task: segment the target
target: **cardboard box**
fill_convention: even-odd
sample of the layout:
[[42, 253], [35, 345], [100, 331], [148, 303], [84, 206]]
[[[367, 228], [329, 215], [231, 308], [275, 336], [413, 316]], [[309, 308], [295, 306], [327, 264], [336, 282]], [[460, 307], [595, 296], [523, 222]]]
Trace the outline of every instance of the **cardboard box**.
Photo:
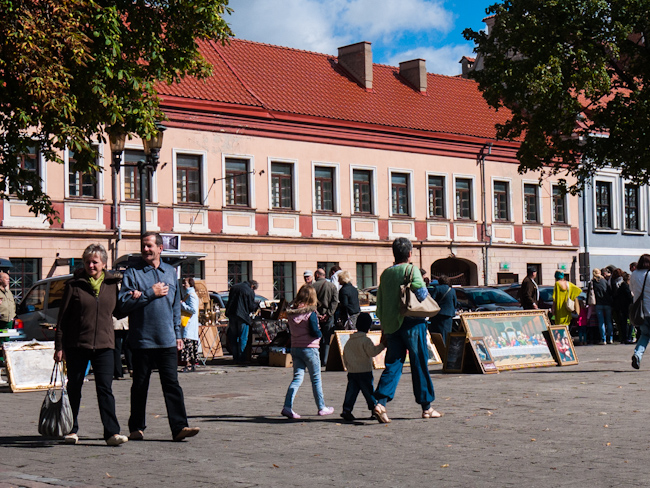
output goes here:
[[283, 367], [287, 368], [293, 366], [292, 358], [290, 353], [284, 353], [273, 351], [269, 351], [269, 366]]

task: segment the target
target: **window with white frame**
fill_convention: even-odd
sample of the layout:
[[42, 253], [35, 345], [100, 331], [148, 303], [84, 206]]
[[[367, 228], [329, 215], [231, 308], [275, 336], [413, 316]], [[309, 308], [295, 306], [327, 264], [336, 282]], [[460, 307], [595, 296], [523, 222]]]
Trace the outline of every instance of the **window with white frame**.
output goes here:
[[[32, 173], [38, 177], [42, 177], [41, 173], [40, 154], [39, 144], [35, 143], [32, 145], [28, 146], [26, 152], [17, 155], [18, 165], [21, 171], [26, 171]], [[30, 190], [32, 185], [27, 185]]]
[[335, 211], [335, 168], [327, 166], [314, 166], [314, 173], [315, 207], [316, 211], [322, 211], [331, 212]]
[[494, 212], [494, 221], [510, 221], [509, 198], [509, 182], [503, 181], [494, 181], [493, 184]]
[[[98, 176], [97, 171], [93, 170], [89, 172], [82, 172], [74, 170], [76, 159], [74, 151], [68, 149], [68, 192], [69, 196], [74, 198], [97, 199], [98, 197]], [[95, 165], [99, 164], [96, 160]]]
[[176, 177], [177, 203], [190, 203], [199, 204], [203, 203], [202, 190], [202, 171], [203, 159], [202, 155], [178, 153], [176, 156]]
[[293, 193], [293, 164], [281, 162], [271, 162], [271, 207], [274, 209], [294, 210]]
[[438, 175], [429, 175], [428, 180], [428, 196], [429, 218], [445, 218], [446, 214], [445, 202], [446, 198], [445, 193], [445, 177]]
[[226, 205], [231, 206], [250, 207], [250, 186], [249, 184], [250, 160], [246, 159], [232, 158], [225, 158], [225, 187]]
[[560, 224], [567, 224], [567, 218], [566, 195], [562, 189], [559, 185], [552, 185], [552, 207], [553, 223]]
[[612, 183], [605, 181], [597, 181], [595, 185], [596, 215], [596, 228], [610, 229], [613, 228], [612, 199]]
[[[124, 182], [123, 188], [125, 200], [140, 200], [140, 176], [137, 163], [145, 160], [145, 155], [143, 150], [124, 150], [122, 167]], [[146, 201], [151, 201], [151, 175], [145, 171], [145, 197]]]
[[524, 223], [540, 223], [539, 203], [539, 186], [535, 184], [524, 184], [523, 196], [524, 210]]
[[460, 220], [471, 220], [473, 217], [472, 208], [473, 204], [472, 197], [472, 180], [468, 178], [456, 178], [455, 183], [456, 218]]
[[629, 184], [624, 184], [624, 208], [625, 230], [638, 231], [640, 230], [639, 208], [639, 188], [637, 185]]
[[372, 170], [353, 169], [353, 194], [354, 214], [373, 214], [373, 198], [372, 191], [373, 185]]
[[409, 178], [409, 174], [405, 173], [391, 173], [391, 203], [392, 215], [397, 216], [410, 216], [410, 207], [409, 203], [410, 197]]

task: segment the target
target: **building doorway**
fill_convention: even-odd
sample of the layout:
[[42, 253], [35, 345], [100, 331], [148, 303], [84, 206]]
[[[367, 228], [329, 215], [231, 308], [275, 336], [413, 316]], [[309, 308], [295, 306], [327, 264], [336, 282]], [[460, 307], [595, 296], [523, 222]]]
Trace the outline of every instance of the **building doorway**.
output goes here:
[[460, 258], [452, 257], [438, 260], [432, 264], [430, 269], [431, 279], [435, 279], [442, 274], [448, 276], [452, 285], [469, 286], [478, 284], [478, 274], [476, 264], [471, 261]]

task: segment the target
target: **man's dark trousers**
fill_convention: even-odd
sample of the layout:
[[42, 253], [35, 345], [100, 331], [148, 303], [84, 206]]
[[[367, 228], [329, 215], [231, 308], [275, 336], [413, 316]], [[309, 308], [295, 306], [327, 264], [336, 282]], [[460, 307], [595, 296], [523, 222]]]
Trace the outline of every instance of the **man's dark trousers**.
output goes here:
[[129, 428], [130, 432], [145, 430], [146, 407], [147, 397], [151, 373], [154, 368], [158, 368], [170, 426], [173, 437], [188, 425], [183, 393], [178, 381], [177, 362], [177, 347], [166, 348], [132, 349], [133, 375], [133, 381], [131, 389], [131, 416], [129, 420]]

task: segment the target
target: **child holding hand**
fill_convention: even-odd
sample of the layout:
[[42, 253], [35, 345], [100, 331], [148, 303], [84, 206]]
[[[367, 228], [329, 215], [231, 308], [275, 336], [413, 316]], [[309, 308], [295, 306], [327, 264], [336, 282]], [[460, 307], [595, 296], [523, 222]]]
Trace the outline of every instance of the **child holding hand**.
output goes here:
[[347, 421], [355, 420], [352, 411], [360, 390], [362, 392], [369, 408], [377, 418], [385, 416], [385, 407], [378, 403], [373, 394], [374, 385], [372, 358], [381, 353], [387, 347], [383, 341], [379, 345], [375, 345], [367, 335], [373, 321], [368, 313], [360, 313], [356, 322], [357, 332], [351, 335], [344, 348], [343, 355], [343, 360], [348, 372], [348, 382], [341, 417]]

